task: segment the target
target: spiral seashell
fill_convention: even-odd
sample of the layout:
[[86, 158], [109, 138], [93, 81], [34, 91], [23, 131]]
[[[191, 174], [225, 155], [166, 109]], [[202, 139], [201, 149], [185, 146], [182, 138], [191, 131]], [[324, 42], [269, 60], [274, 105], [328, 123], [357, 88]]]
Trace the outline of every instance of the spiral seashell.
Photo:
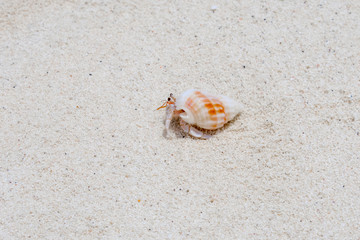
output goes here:
[[215, 96], [208, 93], [202, 90], [191, 89], [184, 92], [181, 96], [177, 98], [175, 102], [176, 110], [182, 110], [183, 112], [179, 115], [182, 120], [189, 124], [196, 125], [200, 127], [205, 129], [212, 130], [220, 128], [224, 126], [227, 122], [231, 120], [239, 113], [241, 109], [241, 105], [232, 99], [228, 97], [224, 96]]

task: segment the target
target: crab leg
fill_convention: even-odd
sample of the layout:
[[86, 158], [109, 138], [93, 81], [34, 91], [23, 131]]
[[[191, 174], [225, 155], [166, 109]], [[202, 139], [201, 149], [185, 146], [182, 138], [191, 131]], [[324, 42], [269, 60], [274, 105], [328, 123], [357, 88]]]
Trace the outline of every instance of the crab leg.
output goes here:
[[203, 133], [203, 132], [193, 127], [187, 123], [183, 120], [181, 118], [180, 123], [181, 128], [184, 130], [184, 131], [192, 136], [197, 138], [208, 139], [212, 136], [211, 135]]
[[175, 109], [175, 107], [172, 103], [171, 105], [168, 105], [166, 109], [166, 119], [165, 123], [166, 131], [168, 131], [170, 126], [171, 120], [172, 120]]

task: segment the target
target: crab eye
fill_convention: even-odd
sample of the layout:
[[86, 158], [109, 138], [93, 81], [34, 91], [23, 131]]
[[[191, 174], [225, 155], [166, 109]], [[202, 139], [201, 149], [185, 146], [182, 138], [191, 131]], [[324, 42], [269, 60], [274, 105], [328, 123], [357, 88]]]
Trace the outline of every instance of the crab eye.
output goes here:
[[169, 101], [172, 99], [169, 97], [168, 100]]

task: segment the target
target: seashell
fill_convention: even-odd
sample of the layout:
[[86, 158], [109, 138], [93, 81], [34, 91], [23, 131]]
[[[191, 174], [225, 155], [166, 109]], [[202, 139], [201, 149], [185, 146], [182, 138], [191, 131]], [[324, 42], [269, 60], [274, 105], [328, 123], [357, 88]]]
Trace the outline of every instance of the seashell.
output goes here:
[[180, 116], [180, 124], [183, 130], [188, 132], [191, 136], [208, 139], [211, 135], [204, 134], [203, 132], [190, 125], [195, 125], [201, 128], [209, 130], [214, 130], [222, 127], [231, 120], [241, 111], [242, 107], [239, 103], [228, 97], [220, 95], [221, 96], [214, 96], [202, 90], [191, 89], [184, 92], [180, 97], [176, 98], [171, 94], [167, 101], [160, 107], [158, 109], [166, 107], [166, 130], [168, 130], [171, 121], [173, 117]]

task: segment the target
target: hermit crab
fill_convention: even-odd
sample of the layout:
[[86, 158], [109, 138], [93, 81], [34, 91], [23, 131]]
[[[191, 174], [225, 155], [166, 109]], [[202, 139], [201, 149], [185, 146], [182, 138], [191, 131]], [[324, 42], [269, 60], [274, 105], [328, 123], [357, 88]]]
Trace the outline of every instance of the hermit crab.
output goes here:
[[181, 97], [175, 98], [172, 93], [165, 103], [157, 109], [166, 108], [166, 119], [165, 121], [166, 133], [169, 129], [170, 123], [173, 118], [179, 116], [180, 118], [180, 125], [183, 130], [184, 131], [194, 137], [198, 138], [207, 139], [211, 137], [211, 135], [207, 134], [200, 130], [194, 127], [194, 125], [206, 130], [214, 130], [223, 127], [225, 123], [226, 123], [233, 119], [241, 110], [241, 105], [229, 97], [223, 96], [214, 96], [202, 90], [190, 89], [179, 95]]

